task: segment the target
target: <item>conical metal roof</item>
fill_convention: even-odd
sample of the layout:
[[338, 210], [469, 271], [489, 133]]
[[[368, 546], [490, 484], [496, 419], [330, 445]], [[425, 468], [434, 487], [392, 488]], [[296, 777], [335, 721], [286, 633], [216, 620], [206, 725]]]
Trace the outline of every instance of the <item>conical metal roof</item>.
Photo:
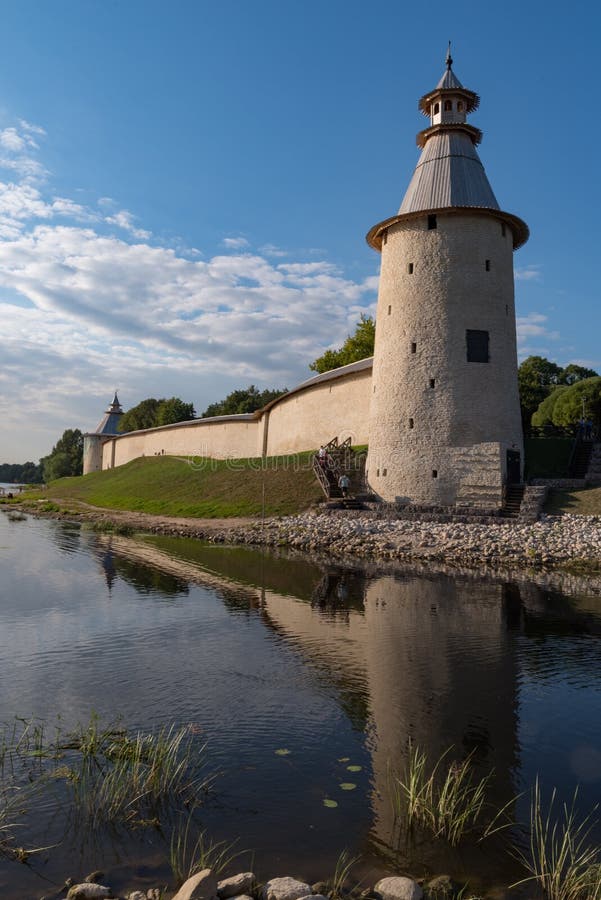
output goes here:
[[463, 86], [450, 67], [448, 67], [436, 86], [436, 90], [447, 89], [463, 89]]
[[399, 214], [411, 213], [447, 207], [478, 207], [499, 210], [498, 204], [471, 137], [464, 131], [440, 131], [430, 137], [427, 141], [399, 210]]
[[123, 410], [118, 399], [116, 390], [113, 400], [105, 412], [105, 414], [101, 420], [93, 433], [98, 434], [114, 435], [118, 434], [118, 425], [120, 418], [123, 414]]

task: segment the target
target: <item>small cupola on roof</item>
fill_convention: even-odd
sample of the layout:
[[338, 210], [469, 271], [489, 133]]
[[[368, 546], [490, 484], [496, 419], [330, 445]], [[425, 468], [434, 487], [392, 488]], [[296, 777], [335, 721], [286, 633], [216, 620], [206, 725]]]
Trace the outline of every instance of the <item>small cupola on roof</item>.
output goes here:
[[[479, 96], [472, 91], [465, 89], [453, 71], [452, 66], [453, 61], [451, 56], [449, 43], [446, 59], [446, 69], [435, 89], [422, 97], [419, 102], [419, 108], [430, 120], [432, 126], [442, 124], [460, 124], [465, 123], [467, 114], [477, 109], [479, 104]], [[418, 136], [418, 146], [424, 146], [425, 140], [421, 142], [421, 132]]]
[[527, 241], [529, 234], [528, 226], [520, 218], [501, 211], [476, 149], [482, 138], [482, 131], [467, 122], [467, 116], [478, 108], [480, 100], [476, 93], [464, 87], [452, 69], [453, 62], [449, 46], [445, 60], [446, 68], [436, 87], [420, 99], [419, 108], [430, 120], [431, 125], [417, 134], [417, 145], [423, 150], [397, 215], [373, 227], [367, 235], [368, 243], [376, 249], [381, 250], [383, 232], [394, 222], [421, 214], [466, 209], [492, 212], [512, 230], [514, 248], [518, 248]]

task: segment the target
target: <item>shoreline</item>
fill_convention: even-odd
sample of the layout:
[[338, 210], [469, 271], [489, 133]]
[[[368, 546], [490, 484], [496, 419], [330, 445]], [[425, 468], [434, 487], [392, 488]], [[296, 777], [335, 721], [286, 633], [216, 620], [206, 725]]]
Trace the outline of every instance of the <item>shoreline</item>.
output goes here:
[[376, 513], [347, 510], [315, 511], [279, 518], [190, 519], [95, 507], [76, 501], [53, 502], [21, 500], [18, 504], [2, 507], [4, 511], [19, 510], [35, 517], [90, 522], [99, 530], [124, 534], [136, 532], [191, 538], [217, 543], [288, 549], [332, 557], [339, 561], [414, 564], [435, 568], [479, 570], [505, 575], [565, 574], [586, 579], [598, 577], [601, 585], [601, 517], [574, 514], [544, 515], [533, 524], [512, 520], [491, 524], [457, 522], [441, 523], [380, 517]]

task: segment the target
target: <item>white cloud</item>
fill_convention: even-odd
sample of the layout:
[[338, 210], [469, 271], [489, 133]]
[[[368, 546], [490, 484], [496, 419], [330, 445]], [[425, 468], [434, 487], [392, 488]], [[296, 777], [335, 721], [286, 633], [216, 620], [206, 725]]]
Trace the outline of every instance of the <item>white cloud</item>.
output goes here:
[[231, 249], [242, 249], [246, 248], [250, 246], [248, 240], [242, 236], [238, 236], [240, 237], [228, 238], [223, 239], [222, 243], [226, 248]]
[[560, 336], [558, 331], [548, 329], [547, 325], [548, 317], [543, 314], [534, 312], [524, 316], [518, 316], [516, 320], [518, 343], [532, 337], [543, 337], [550, 340], [557, 340]]
[[151, 232], [138, 228], [135, 224], [133, 215], [128, 210], [122, 210], [110, 216], [106, 217], [105, 221], [109, 224], [117, 225], [120, 228], [130, 233], [136, 238], [142, 240], [148, 240], [151, 236]]
[[541, 280], [541, 267], [538, 265], [530, 265], [528, 266], [515, 268], [515, 279], [519, 281], [537, 281]]
[[[12, 180], [0, 181], [0, 305], [4, 324], [0, 392], [4, 430], [0, 461], [17, 461], [46, 454], [66, 427], [92, 428], [97, 423], [116, 383], [127, 407], [150, 395], [177, 394], [194, 403], [198, 411], [239, 385], [292, 386], [310, 375], [308, 364], [329, 346], [341, 344], [363, 312], [372, 312], [378, 280], [374, 275], [359, 282], [344, 277], [339, 268], [326, 260], [306, 262], [271, 246], [255, 254], [245, 237], [230, 237], [223, 242], [229, 252], [208, 256], [179, 244], [150, 246], [150, 232], [137, 227], [135, 216], [106, 195], [91, 208], [56, 195], [31, 173], [45, 171], [33, 156], [33, 138], [44, 131], [20, 122], [0, 147], [15, 163]], [[13, 452], [6, 442], [14, 435]], [[26, 158], [36, 165], [27, 169]]]
[[269, 257], [284, 257], [287, 255], [287, 251], [286, 251], [274, 244], [269, 243], [263, 245], [259, 248], [259, 252]]

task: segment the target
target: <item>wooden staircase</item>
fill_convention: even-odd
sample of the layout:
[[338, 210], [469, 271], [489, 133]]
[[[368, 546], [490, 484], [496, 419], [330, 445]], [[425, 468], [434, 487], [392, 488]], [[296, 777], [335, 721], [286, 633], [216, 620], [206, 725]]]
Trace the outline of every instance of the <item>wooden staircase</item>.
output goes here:
[[[333, 505], [339, 505], [345, 508], [363, 508], [362, 496], [365, 490], [365, 455], [358, 453], [352, 448], [350, 438], [340, 443], [335, 436], [325, 447], [325, 457], [320, 458], [319, 452], [315, 453], [312, 460], [312, 468], [327, 500]], [[344, 498], [338, 483], [341, 474], [346, 474], [350, 482], [348, 498]]]

